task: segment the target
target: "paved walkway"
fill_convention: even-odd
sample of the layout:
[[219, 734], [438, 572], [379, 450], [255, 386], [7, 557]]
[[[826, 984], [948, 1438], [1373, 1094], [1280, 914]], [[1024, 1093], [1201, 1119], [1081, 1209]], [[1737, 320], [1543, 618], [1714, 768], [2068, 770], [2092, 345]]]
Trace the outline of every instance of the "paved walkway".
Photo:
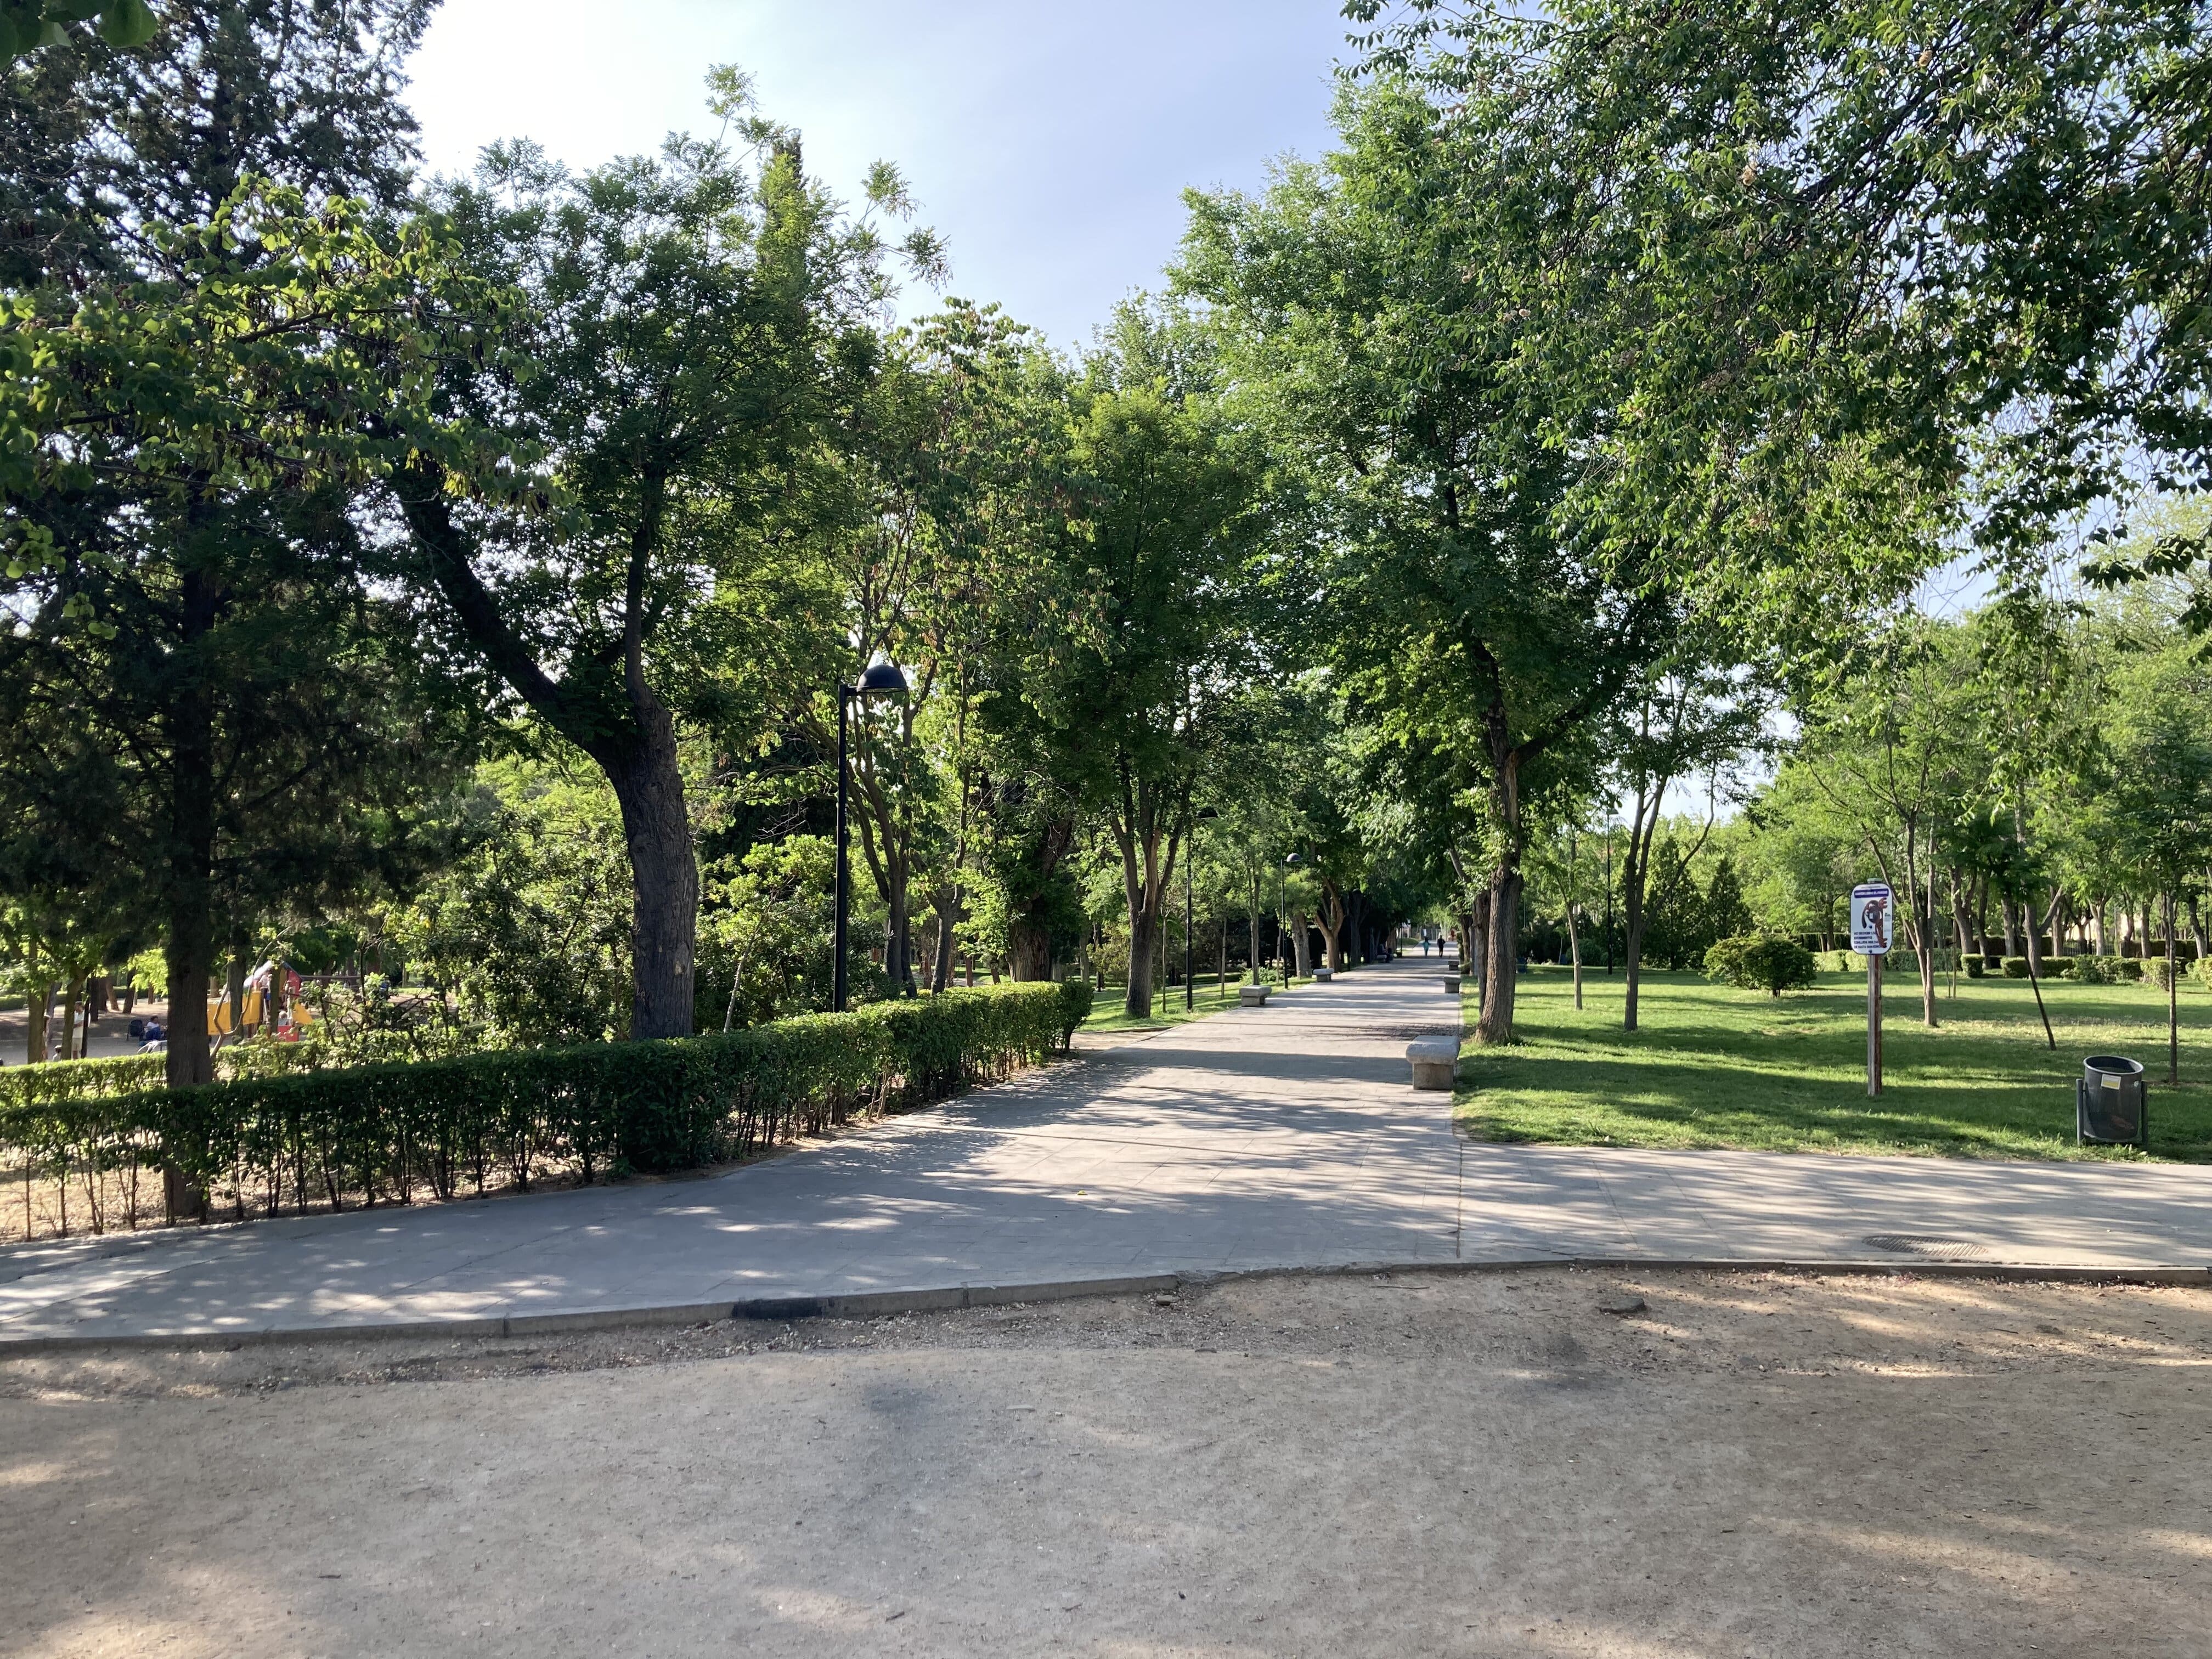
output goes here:
[[1457, 1009], [1419, 957], [1118, 1045], [846, 1138], [715, 1177], [64, 1243], [0, 1252], [0, 1342], [55, 1337], [295, 1329], [695, 1306], [774, 1297], [811, 1297], [1273, 1267], [1611, 1258], [1828, 1261], [1915, 1259], [1874, 1241], [1900, 1235], [1939, 1255], [2038, 1266], [2203, 1267], [2212, 1261], [2212, 1172], [2177, 1165], [1972, 1163], [1935, 1159], [1490, 1146], [1455, 1136], [1446, 1096], [1412, 1091], [1402, 1048], [1414, 1036], [1456, 1029]]

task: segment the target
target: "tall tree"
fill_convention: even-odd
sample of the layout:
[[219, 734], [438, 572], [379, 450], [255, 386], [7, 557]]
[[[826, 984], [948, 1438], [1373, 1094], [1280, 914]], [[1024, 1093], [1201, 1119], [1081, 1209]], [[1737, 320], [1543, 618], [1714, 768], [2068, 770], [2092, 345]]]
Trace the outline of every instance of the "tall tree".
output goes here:
[[[11, 228], [0, 263], [13, 301], [9, 592], [19, 617], [6, 665], [26, 712], [45, 702], [86, 722], [137, 788], [130, 818], [82, 817], [54, 834], [115, 834], [118, 856], [136, 860], [165, 907], [173, 1010], [168, 1076], [180, 1085], [210, 1077], [204, 1010], [224, 899], [313, 868], [282, 848], [290, 830], [313, 825], [349, 769], [382, 764], [390, 682], [362, 667], [370, 656], [403, 674], [409, 653], [384, 653], [396, 630], [339, 554], [350, 538], [334, 471], [280, 453], [367, 384], [343, 344], [302, 347], [321, 367], [292, 355], [333, 274], [347, 227], [319, 252], [296, 240], [304, 216], [340, 195], [396, 205], [410, 174], [414, 122], [398, 99], [400, 64], [428, 18], [422, 0], [351, 0], [307, 9], [271, 0], [166, 8], [159, 38], [128, 50], [76, 31], [15, 71], [0, 125], [0, 193]], [[304, 206], [232, 206], [249, 178], [282, 177]], [[202, 236], [165, 230], [214, 223]]]
[[[743, 77], [720, 71], [713, 106], [744, 145], [674, 137], [657, 161], [635, 157], [572, 178], [526, 146], [492, 150], [477, 181], [449, 189], [444, 208], [479, 268], [522, 297], [504, 352], [445, 356], [447, 409], [544, 467], [548, 489], [539, 501], [496, 495], [435, 447], [422, 447], [393, 480], [406, 574], [441, 596], [453, 628], [530, 712], [604, 770], [619, 802], [635, 885], [632, 1037], [691, 1033], [699, 878], [678, 748], [678, 715], [706, 706], [745, 662], [708, 646], [724, 638], [717, 610], [778, 564], [819, 562], [823, 503], [836, 501], [839, 428], [877, 369], [885, 244], [868, 217], [850, 218], [805, 173], [797, 136], [753, 114]], [[904, 213], [908, 203], [896, 172], [880, 167], [870, 178], [870, 212]], [[935, 245], [918, 232], [906, 244], [917, 267], [933, 269]]]
[[1063, 449], [1073, 508], [1051, 552], [1062, 576], [1055, 592], [1080, 598], [1082, 609], [1041, 619], [1020, 669], [1024, 695], [1051, 732], [1056, 775], [1073, 781], [1110, 830], [1119, 862], [1130, 939], [1127, 1009], [1141, 1016], [1151, 1010], [1160, 924], [1205, 780], [1238, 730], [1238, 714], [1262, 676], [1268, 636], [1258, 566], [1265, 555], [1258, 467], [1249, 442], [1222, 418], [1207, 388], [1201, 356], [1178, 314], [1125, 307], [1074, 398]]

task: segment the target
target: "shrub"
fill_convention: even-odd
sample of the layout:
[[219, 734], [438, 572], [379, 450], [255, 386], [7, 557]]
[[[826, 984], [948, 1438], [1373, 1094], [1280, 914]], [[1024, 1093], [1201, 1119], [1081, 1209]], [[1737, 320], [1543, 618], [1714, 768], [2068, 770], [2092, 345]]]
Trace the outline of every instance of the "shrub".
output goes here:
[[1969, 954], [1964, 959], [1967, 977], [1978, 979], [1986, 975], [1986, 963], [1979, 954]]
[[199, 1087], [0, 1103], [0, 1159], [46, 1176], [170, 1164], [241, 1214], [328, 1200], [339, 1207], [346, 1194], [406, 1202], [420, 1187], [441, 1198], [501, 1176], [524, 1187], [549, 1168], [569, 1168], [587, 1183], [613, 1170], [668, 1170], [744, 1155], [868, 1111], [914, 1107], [1061, 1050], [1090, 1009], [1088, 986], [1017, 983], [773, 1022], [738, 1032], [690, 1038], [482, 1053], [453, 1059], [238, 1078]]
[[2137, 959], [2104, 956], [2089, 956], [2076, 959], [2075, 977], [2086, 983], [2107, 985], [2140, 981], [2142, 974], [2142, 963]]
[[2042, 966], [2045, 977], [2053, 979], [2075, 976], [2079, 959], [2069, 956], [2054, 956], [2045, 958]]
[[2190, 970], [2192, 975], [2209, 989], [2212, 989], [2212, 957], [2198, 957], [2191, 963]]
[[2024, 957], [2008, 957], [2002, 959], [2002, 970], [2004, 976], [2009, 979], [2027, 979], [2029, 975], [2029, 960]]
[[1819, 966], [1812, 952], [1788, 938], [1742, 934], [1722, 939], [1709, 948], [1705, 962], [1707, 977], [1747, 989], [1764, 989], [1777, 998], [1785, 989], [1807, 988], [1814, 984]]
[[[2161, 956], [2148, 959], [2142, 964], [2141, 971], [2143, 976], [2162, 991], [2169, 988], [2174, 969], [2170, 958]], [[2185, 977], [2185, 968], [2182, 970]]]

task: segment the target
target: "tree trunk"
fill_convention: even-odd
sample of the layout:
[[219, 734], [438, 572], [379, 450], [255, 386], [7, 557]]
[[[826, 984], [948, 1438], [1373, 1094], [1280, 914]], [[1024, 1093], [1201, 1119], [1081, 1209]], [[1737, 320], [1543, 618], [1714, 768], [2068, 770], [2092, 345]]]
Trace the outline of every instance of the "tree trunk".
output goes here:
[[1122, 794], [1112, 826], [1122, 860], [1126, 910], [1129, 925], [1129, 973], [1124, 1009], [1133, 1018], [1149, 1018], [1155, 986], [1155, 957], [1165, 946], [1159, 923], [1165, 896], [1175, 880], [1180, 838], [1169, 830], [1167, 814], [1173, 805], [1154, 786], [1133, 780], [1125, 770], [1121, 777]]
[[51, 982], [38, 977], [39, 966], [37, 948], [35, 943], [30, 948], [28, 966], [32, 977], [27, 988], [26, 1064], [42, 1064], [47, 1060], [49, 1045], [47, 1024], [52, 992]]
[[[172, 780], [167, 958], [168, 999], [165, 1075], [168, 1087], [186, 1087], [214, 1081], [208, 1035], [207, 1003], [215, 959], [212, 876], [215, 848], [215, 793], [212, 715], [209, 692], [194, 683], [180, 690], [170, 711]], [[196, 644], [213, 626], [217, 598], [203, 573], [187, 569], [180, 582], [181, 634], [188, 647]], [[169, 1203], [173, 1214], [197, 1214], [201, 1208], [172, 1182]]]
[[246, 979], [249, 970], [246, 954], [247, 945], [244, 939], [234, 937], [228, 960], [226, 994], [229, 1010], [231, 1042], [234, 1044], [243, 1041], [246, 1034], [244, 1012]]
[[1132, 900], [1129, 909], [1129, 967], [1123, 1012], [1133, 1018], [1149, 1018], [1155, 988], [1154, 969], [1158, 917], [1154, 907], [1140, 900]]
[[620, 805], [633, 879], [633, 1003], [628, 1035], [633, 1041], [690, 1036], [695, 1032], [694, 985], [698, 876], [672, 720], [655, 700], [641, 714], [645, 730], [641, 741], [601, 762]]
[[1963, 956], [1972, 938], [1964, 892], [1954, 870], [1951, 878], [1950, 892], [1953, 928], [1958, 950]]
[[1571, 900], [1565, 908], [1571, 950], [1574, 1006], [1579, 1012], [1583, 1007], [1583, 962], [1576, 914], [1576, 906]]
[[2179, 964], [2176, 949], [2177, 906], [2174, 895], [2169, 891], [2163, 898], [2166, 949], [2166, 970], [2169, 1021], [2169, 1086], [2179, 1086], [2178, 987], [2179, 975]]
[[1522, 877], [1517, 868], [1503, 863], [1494, 873], [1489, 896], [1484, 968], [1482, 1005], [1476, 1028], [1476, 1042], [1488, 1046], [1515, 1042], [1513, 1021], [1515, 997], [1517, 988], [1517, 938]]
[[1624, 1030], [1633, 1032], [1638, 1029], [1641, 952], [1644, 927], [1644, 872], [1632, 855], [1624, 866], [1622, 900], [1623, 956], [1625, 997]]
[[84, 993], [85, 981], [82, 975], [73, 975], [64, 985], [58, 1058], [64, 1060], [71, 1060], [81, 1057], [78, 1051], [77, 1015]]
[[1310, 919], [1303, 910], [1294, 909], [1291, 912], [1291, 938], [1297, 975], [1304, 978], [1310, 975]]
[[1258, 876], [1255, 870], [1251, 876], [1251, 900], [1249, 911], [1249, 969], [1252, 984], [1257, 985], [1261, 982], [1261, 962], [1260, 926], [1260, 893]]
[[620, 680], [609, 684], [601, 659], [571, 663], [568, 678], [556, 683], [539, 664], [530, 644], [511, 627], [471, 564], [472, 545], [454, 516], [446, 474], [428, 458], [410, 464], [396, 481], [398, 504], [432, 577], [464, 631], [495, 671], [548, 725], [591, 755], [606, 774], [622, 810], [634, 884], [632, 1039], [690, 1036], [695, 1029], [694, 985], [698, 880], [672, 717], [647, 683], [642, 661], [647, 614], [642, 583], [661, 527], [665, 477], [644, 478], [647, 507], [635, 531], [620, 653]]

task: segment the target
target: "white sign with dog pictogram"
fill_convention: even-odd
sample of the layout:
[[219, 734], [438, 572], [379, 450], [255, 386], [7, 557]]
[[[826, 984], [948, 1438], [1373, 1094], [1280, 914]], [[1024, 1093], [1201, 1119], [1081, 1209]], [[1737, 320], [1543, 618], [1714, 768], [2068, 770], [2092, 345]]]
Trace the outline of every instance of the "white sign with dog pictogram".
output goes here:
[[1850, 899], [1850, 921], [1852, 949], [1856, 953], [1877, 957], [1890, 952], [1893, 933], [1893, 894], [1887, 884], [1867, 883], [1854, 887]]

